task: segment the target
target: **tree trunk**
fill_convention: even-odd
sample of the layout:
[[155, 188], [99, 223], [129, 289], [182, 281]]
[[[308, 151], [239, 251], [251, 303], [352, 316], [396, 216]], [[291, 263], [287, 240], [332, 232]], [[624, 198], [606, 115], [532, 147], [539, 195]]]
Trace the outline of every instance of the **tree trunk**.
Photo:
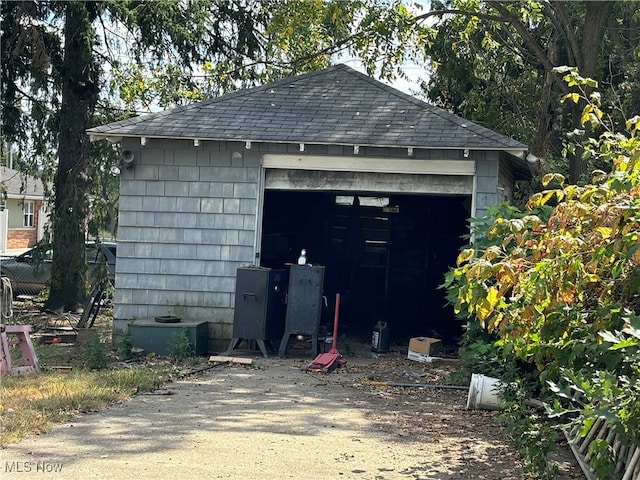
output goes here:
[[85, 224], [87, 210], [86, 191], [88, 183], [87, 172], [89, 145], [85, 130], [96, 102], [98, 92], [95, 69], [92, 61], [93, 31], [88, 2], [67, 2], [65, 12], [65, 28], [64, 59], [62, 73], [62, 100], [59, 117], [58, 157], [59, 163], [55, 180], [55, 200], [52, 218], [54, 258], [53, 256], [50, 294], [47, 302], [47, 308], [73, 310], [83, 303], [86, 293]]
[[[598, 55], [602, 45], [606, 25], [611, 14], [615, 1], [586, 1], [584, 23], [580, 48], [581, 52], [573, 52], [577, 60], [579, 73], [582, 77], [595, 79], [601, 77], [596, 74]], [[569, 160], [569, 176], [572, 184], [584, 179], [588, 172], [588, 164], [581, 158], [582, 150], [580, 147]], [[581, 125], [582, 111], [586, 105], [586, 101], [581, 101], [572, 108], [572, 125], [574, 129], [585, 128], [585, 138], [592, 134], [590, 125]], [[591, 94], [591, 88], [586, 89], [587, 94]]]
[[[538, 123], [531, 150], [534, 155], [542, 158], [546, 156], [549, 151], [549, 139], [552, 121], [551, 114], [552, 93], [555, 80], [554, 73], [546, 70], [544, 78], [545, 78], [541, 91], [541, 98], [539, 106]], [[552, 64], [556, 65], [558, 62], [557, 34], [550, 39], [547, 51], [547, 55]]]

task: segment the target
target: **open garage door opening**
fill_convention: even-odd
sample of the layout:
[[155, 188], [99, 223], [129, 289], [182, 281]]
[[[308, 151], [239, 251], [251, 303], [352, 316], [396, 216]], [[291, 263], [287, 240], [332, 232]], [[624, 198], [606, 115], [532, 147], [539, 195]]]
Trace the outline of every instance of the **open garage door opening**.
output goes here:
[[452, 307], [447, 304], [445, 291], [438, 287], [443, 284], [445, 272], [454, 264], [460, 249], [465, 243], [471, 208], [471, 197], [467, 195], [447, 196], [443, 195], [377, 194], [350, 192], [319, 192], [267, 190], [264, 197], [261, 255], [261, 266], [281, 269], [288, 263], [295, 263], [302, 249], [307, 249], [307, 262], [325, 266], [324, 294], [328, 301], [323, 316], [323, 323], [330, 325], [333, 315], [333, 302], [336, 292], [341, 294], [341, 331], [353, 335], [369, 335], [377, 321], [388, 322], [393, 338], [402, 341], [414, 336], [436, 336], [443, 339], [444, 343], [453, 345], [462, 333], [462, 323], [455, 319]]

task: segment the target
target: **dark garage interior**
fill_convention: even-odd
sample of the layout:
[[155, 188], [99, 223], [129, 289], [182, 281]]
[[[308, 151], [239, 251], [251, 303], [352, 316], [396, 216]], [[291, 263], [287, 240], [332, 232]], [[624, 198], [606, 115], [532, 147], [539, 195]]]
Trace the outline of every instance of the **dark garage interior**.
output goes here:
[[267, 190], [265, 194], [262, 233], [261, 266], [279, 269], [296, 262], [302, 248], [307, 250], [307, 263], [324, 266], [324, 296], [328, 299], [322, 315], [322, 324], [330, 325], [333, 318], [333, 305], [336, 292], [340, 293], [340, 333], [351, 335], [369, 335], [378, 321], [388, 322], [393, 340], [404, 343], [412, 336], [435, 336], [442, 339], [445, 344], [454, 345], [462, 332], [462, 323], [455, 319], [452, 307], [446, 303], [445, 290], [437, 288], [443, 283], [445, 273], [454, 263], [460, 249], [465, 243], [471, 208], [471, 196], [451, 196], [392, 194], [387, 195], [347, 192], [322, 192]]

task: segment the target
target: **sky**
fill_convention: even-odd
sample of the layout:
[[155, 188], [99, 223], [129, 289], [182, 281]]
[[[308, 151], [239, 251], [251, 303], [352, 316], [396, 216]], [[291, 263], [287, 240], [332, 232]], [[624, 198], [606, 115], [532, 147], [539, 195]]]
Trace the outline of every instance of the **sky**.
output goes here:
[[[391, 83], [384, 80], [380, 80], [384, 83], [386, 83], [399, 90], [410, 95], [421, 97], [422, 93], [420, 87], [420, 80], [427, 80], [427, 76], [424, 68], [414, 64], [409, 63], [402, 66], [402, 68], [409, 78], [405, 79], [398, 79]], [[364, 66], [357, 58], [350, 58], [349, 59], [339, 60], [339, 63], [343, 63], [363, 73], [366, 73]]]
[[[420, 88], [420, 82], [429, 79], [423, 66], [419, 66], [416, 64], [407, 62], [401, 66], [408, 78], [406, 79], [398, 79], [391, 83], [382, 80], [382, 81], [403, 92], [423, 99], [424, 95]], [[430, 0], [413, 0], [404, 2], [406, 6], [416, 14], [421, 14], [430, 9]], [[348, 58], [338, 58], [337, 63], [343, 63], [361, 72], [366, 73], [364, 66], [357, 58], [352, 57]], [[435, 22], [434, 18], [431, 22]]]

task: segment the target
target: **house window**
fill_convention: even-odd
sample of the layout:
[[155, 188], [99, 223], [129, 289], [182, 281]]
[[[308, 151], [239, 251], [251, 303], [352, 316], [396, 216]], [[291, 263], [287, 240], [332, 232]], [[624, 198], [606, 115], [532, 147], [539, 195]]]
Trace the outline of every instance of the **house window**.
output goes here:
[[34, 201], [25, 201], [23, 205], [23, 227], [34, 227]]

